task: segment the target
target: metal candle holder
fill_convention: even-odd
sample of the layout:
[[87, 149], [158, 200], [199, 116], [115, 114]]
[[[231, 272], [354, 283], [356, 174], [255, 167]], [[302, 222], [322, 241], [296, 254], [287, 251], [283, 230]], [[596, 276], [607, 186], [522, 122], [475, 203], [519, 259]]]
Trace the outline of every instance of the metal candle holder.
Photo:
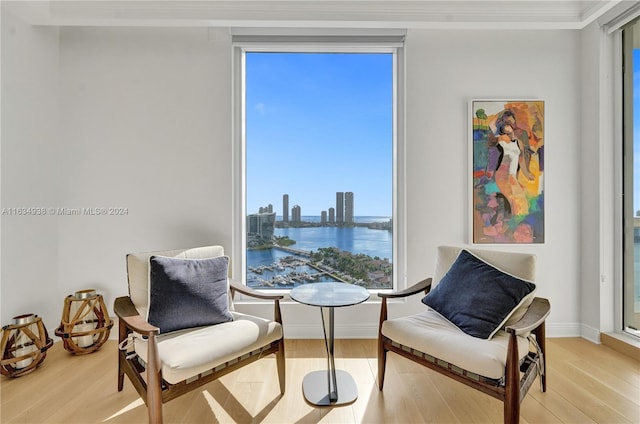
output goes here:
[[13, 323], [2, 327], [2, 335], [0, 343], [0, 348], [2, 351], [2, 359], [0, 363], [0, 374], [11, 377], [18, 377], [29, 373], [33, 371], [42, 364], [46, 356], [46, 351], [52, 346], [53, 341], [49, 336], [41, 318], [34, 314], [25, 314], [11, 318]]
[[64, 349], [74, 354], [87, 354], [98, 350], [108, 339], [113, 322], [110, 318], [102, 296], [92, 289], [77, 291], [74, 295], [70, 295], [65, 298], [60, 326], [56, 329], [55, 334], [62, 338]]

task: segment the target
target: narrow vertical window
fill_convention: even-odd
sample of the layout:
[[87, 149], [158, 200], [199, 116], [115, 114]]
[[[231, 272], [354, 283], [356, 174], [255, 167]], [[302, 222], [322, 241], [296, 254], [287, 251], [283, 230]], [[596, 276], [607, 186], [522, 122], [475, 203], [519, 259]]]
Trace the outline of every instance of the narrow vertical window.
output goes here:
[[623, 207], [624, 213], [623, 219], [624, 225], [624, 255], [623, 262], [624, 266], [623, 289], [623, 329], [630, 334], [640, 336], [640, 23], [635, 23], [626, 27], [623, 32], [623, 50], [624, 69], [623, 86], [624, 110], [624, 153], [623, 160], [624, 176], [623, 181], [624, 203]]

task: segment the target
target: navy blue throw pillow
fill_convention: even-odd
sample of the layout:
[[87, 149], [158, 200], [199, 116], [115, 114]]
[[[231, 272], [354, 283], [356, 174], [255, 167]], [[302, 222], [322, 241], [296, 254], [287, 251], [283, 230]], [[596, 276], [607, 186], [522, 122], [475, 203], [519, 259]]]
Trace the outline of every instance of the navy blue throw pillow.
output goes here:
[[205, 259], [188, 259], [153, 256], [150, 259], [150, 292], [148, 322], [159, 328], [161, 333], [166, 333], [182, 329], [211, 325], [234, 320], [228, 308], [227, 281], [229, 257], [224, 256]]
[[433, 290], [423, 298], [422, 302], [457, 326], [462, 331], [474, 337], [489, 339], [500, 329], [526, 296], [535, 290], [535, 284], [529, 281], [521, 279], [505, 273], [480, 259], [466, 250], [462, 250], [449, 270]]

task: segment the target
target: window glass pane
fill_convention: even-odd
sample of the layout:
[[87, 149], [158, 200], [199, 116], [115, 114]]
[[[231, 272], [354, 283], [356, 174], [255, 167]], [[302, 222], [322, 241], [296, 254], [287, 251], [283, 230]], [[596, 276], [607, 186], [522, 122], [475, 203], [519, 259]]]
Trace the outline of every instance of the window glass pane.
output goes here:
[[625, 225], [624, 244], [623, 328], [628, 332], [640, 336], [640, 279], [640, 29], [639, 24], [635, 24], [624, 30], [623, 37], [625, 68], [624, 83], [624, 189], [624, 219]]
[[393, 53], [329, 53], [245, 52], [245, 65], [246, 239], [246, 276], [249, 287], [283, 289], [310, 282], [342, 281], [361, 285], [368, 288], [390, 288], [393, 284], [393, 242], [394, 60]]

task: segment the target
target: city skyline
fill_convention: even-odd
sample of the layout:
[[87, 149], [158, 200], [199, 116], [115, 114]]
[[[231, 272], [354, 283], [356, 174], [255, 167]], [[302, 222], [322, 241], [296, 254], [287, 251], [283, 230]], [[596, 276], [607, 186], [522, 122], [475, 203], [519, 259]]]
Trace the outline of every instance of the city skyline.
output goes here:
[[393, 152], [393, 55], [386, 53], [367, 54], [337, 53], [250, 53], [246, 57], [246, 201], [247, 213], [255, 212], [262, 206], [272, 203], [281, 209], [280, 197], [284, 192], [289, 194], [289, 216], [293, 205], [300, 205], [305, 215], [319, 216], [335, 193], [334, 187], [347, 185], [358, 197], [354, 215], [392, 216]]
[[[336, 204], [320, 211], [318, 214], [307, 214], [303, 216], [321, 217], [321, 222], [340, 223], [345, 223], [349, 224], [354, 223], [354, 209], [355, 205], [353, 192], [336, 192]], [[289, 208], [289, 194], [282, 194], [282, 209], [280, 215], [283, 222], [292, 222], [299, 221], [303, 215], [301, 214], [302, 207], [296, 203], [293, 207]], [[272, 202], [268, 204], [260, 206], [256, 212], [248, 211], [247, 215], [251, 215], [267, 213], [278, 216], [276, 208], [275, 210]], [[379, 217], [386, 217], [391, 215], [382, 215]]]

